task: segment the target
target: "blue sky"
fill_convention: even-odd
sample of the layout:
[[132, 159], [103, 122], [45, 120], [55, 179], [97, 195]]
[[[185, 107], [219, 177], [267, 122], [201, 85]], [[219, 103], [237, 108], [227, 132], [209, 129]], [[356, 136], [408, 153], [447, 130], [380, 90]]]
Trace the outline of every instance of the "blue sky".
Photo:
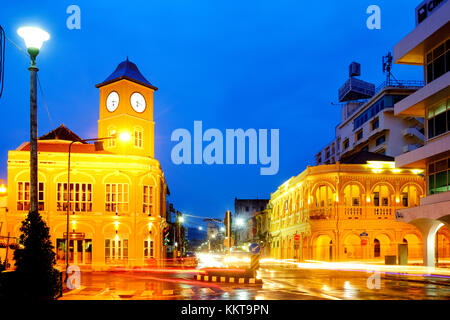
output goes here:
[[[315, 1], [210, 1], [162, 0], [118, 2], [117, 1], [11, 1], [2, 5], [0, 22], [8, 37], [20, 46], [24, 46], [16, 31], [21, 25], [39, 25], [52, 34], [38, 57], [39, 75], [54, 128], [63, 123], [83, 138], [97, 137], [97, 122], [99, 110], [99, 94], [94, 85], [101, 82], [127, 57], [138, 66], [143, 75], [159, 89], [155, 94], [156, 156], [162, 164], [171, 192], [170, 200], [179, 210], [193, 215], [223, 218], [225, 211], [234, 209], [234, 198], [267, 198], [282, 183], [314, 163], [314, 155], [334, 137], [334, 131], [340, 117], [339, 107], [330, 104], [337, 101], [337, 90], [348, 77], [348, 66], [353, 60], [362, 64], [362, 79], [379, 84], [384, 78], [381, 68], [381, 58], [404, 36], [414, 28], [414, 8], [420, 1], [401, 0]], [[280, 129], [280, 168], [277, 175], [261, 177], [258, 165], [176, 165], [171, 162], [170, 153], [175, 143], [170, 141], [171, 132], [179, 127], [193, 131], [193, 120], [203, 120], [203, 128], [232, 129]], [[28, 58], [7, 41], [5, 87], [0, 103], [1, 132], [0, 149], [0, 179], [7, 180], [7, 151], [14, 149], [29, 137], [29, 91]], [[381, 7], [381, 30], [369, 30], [366, 26], [366, 9], [371, 3]], [[69, 30], [66, 26], [66, 8], [73, 3], [81, 8], [81, 30]], [[392, 71], [397, 79], [422, 79], [422, 68], [396, 65]], [[39, 93], [39, 136], [53, 129]]]

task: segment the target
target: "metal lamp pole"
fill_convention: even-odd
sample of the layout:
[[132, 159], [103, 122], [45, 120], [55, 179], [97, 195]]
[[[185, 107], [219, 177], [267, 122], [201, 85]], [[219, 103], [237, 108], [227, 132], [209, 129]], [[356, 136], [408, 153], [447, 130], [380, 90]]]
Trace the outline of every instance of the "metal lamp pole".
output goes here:
[[37, 85], [37, 73], [39, 69], [36, 66], [35, 62], [35, 58], [38, 52], [38, 50], [35, 56], [31, 56], [32, 61], [31, 65], [28, 69], [30, 72], [30, 212], [37, 212], [38, 208], [38, 183], [37, 170], [38, 166], [37, 157], [37, 97], [36, 93]]
[[38, 178], [37, 139], [37, 73], [39, 69], [36, 66], [36, 58], [44, 41], [48, 40], [51, 36], [45, 31], [35, 27], [22, 27], [17, 30], [18, 35], [24, 39], [31, 62], [29, 69], [30, 73], [30, 212], [38, 212]]
[[[68, 175], [67, 182], [67, 190], [66, 213], [66, 248], [65, 252], [66, 272], [66, 281], [68, 277], [69, 259], [69, 228], [70, 206], [70, 198], [71, 194], [70, 189], [70, 178], [71, 156], [71, 150], [73, 143], [77, 142], [98, 141], [99, 141], [116, 138], [115, 137], [114, 135], [113, 137], [97, 138], [88, 139], [84, 139], [80, 141], [73, 141], [69, 144], [68, 155], [68, 170], [67, 177]], [[96, 144], [96, 151], [98, 147]]]

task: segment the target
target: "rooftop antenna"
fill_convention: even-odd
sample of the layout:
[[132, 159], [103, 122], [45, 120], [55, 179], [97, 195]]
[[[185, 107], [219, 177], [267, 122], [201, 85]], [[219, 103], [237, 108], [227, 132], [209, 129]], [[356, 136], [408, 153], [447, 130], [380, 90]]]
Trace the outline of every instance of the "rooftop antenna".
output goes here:
[[391, 77], [396, 81], [398, 82], [392, 74], [391, 71], [392, 67], [392, 63], [393, 59], [391, 52], [390, 53], [389, 51], [387, 55], [382, 57], [383, 73], [387, 74], [386, 75], [386, 86], [389, 87], [391, 83]]

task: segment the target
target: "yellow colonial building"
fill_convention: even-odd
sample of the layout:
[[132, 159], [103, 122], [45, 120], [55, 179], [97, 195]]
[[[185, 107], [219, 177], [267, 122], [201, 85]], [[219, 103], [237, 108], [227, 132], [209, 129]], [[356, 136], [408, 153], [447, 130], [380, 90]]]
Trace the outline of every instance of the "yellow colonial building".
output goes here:
[[[126, 59], [104, 82], [97, 85], [100, 94], [98, 138], [113, 137], [95, 145], [86, 142], [63, 125], [38, 139], [38, 179], [39, 211], [50, 228], [51, 239], [56, 249], [58, 263], [64, 264], [65, 259], [67, 230], [67, 208], [69, 208], [69, 262], [73, 264], [101, 269], [116, 265], [127, 266], [140, 266], [150, 264], [161, 264], [166, 254], [162, 241], [162, 229], [165, 225], [167, 185], [159, 162], [154, 157], [153, 95], [156, 88], [142, 76], [135, 64]], [[8, 153], [8, 197], [6, 219], [7, 232], [16, 237], [20, 235], [20, 227], [29, 209], [29, 141]], [[68, 186], [68, 149], [72, 142], [70, 158], [70, 186]]]
[[[422, 244], [421, 233], [412, 225], [395, 221], [396, 211], [406, 207], [418, 206], [420, 198], [424, 196], [425, 189], [422, 170], [406, 169], [396, 169], [393, 161], [385, 161], [391, 157], [361, 152], [345, 163], [340, 163], [310, 167], [297, 176], [290, 179], [283, 184], [273, 193], [269, 205], [270, 211], [270, 244], [272, 257], [284, 259], [332, 261], [374, 261], [378, 260], [383, 261], [386, 255], [398, 255], [398, 244], [407, 244], [409, 262], [422, 263]], [[448, 254], [450, 236], [446, 235], [445, 246], [441, 248], [443, 256]], [[371, 156], [379, 161], [370, 161]]]

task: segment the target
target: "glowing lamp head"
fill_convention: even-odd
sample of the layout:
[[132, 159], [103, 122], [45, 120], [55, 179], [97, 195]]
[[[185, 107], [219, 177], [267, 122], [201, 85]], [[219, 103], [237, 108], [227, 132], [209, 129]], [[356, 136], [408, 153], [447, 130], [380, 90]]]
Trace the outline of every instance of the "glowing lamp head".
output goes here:
[[179, 222], [182, 223], [184, 222], [184, 217], [182, 216], [179, 217]]
[[7, 190], [5, 185], [3, 184], [1, 184], [0, 187], [0, 194], [6, 194]]
[[18, 29], [17, 34], [24, 39], [25, 43], [32, 60], [33, 64], [37, 55], [44, 42], [50, 39], [50, 35], [45, 31], [39, 28], [35, 27], [26, 26]]
[[244, 220], [242, 218], [238, 218], [236, 221], [237, 226], [243, 226], [244, 224]]

